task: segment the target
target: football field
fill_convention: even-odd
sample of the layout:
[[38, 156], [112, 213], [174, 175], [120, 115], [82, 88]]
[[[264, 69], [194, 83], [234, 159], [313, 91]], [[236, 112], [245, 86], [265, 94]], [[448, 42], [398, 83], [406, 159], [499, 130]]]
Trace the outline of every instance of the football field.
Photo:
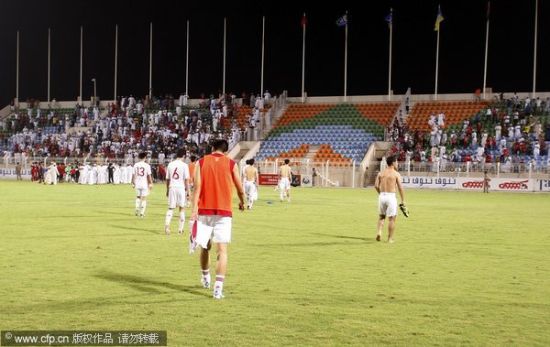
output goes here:
[[374, 189], [293, 189], [292, 203], [280, 203], [273, 188], [263, 187], [253, 211], [234, 212], [233, 241], [229, 249], [229, 267], [222, 301], [212, 299], [211, 290], [201, 289], [198, 255], [187, 254], [188, 224], [183, 237], [176, 234], [177, 218], [173, 218], [172, 236], [164, 236], [163, 226], [166, 209], [165, 187], [157, 184], [152, 191], [144, 220], [134, 217], [134, 190], [129, 186], [83, 186], [65, 183], [56, 186], [0, 181], [0, 330], [167, 330], [169, 346], [284, 346], [397, 345], [487, 345], [550, 346], [550, 195], [406, 190], [410, 218], [398, 217], [394, 244], [376, 241], [377, 197]]

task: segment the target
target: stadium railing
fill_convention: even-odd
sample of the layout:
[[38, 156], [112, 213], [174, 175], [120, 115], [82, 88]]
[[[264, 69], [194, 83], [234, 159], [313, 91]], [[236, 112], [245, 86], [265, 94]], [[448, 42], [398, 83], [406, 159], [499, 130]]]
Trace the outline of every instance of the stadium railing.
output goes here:
[[532, 175], [537, 174], [545, 175], [550, 173], [550, 167], [547, 162], [510, 163], [502, 163], [498, 162], [494, 163], [468, 162], [409, 162], [399, 162], [399, 171], [404, 175], [409, 176], [419, 174], [436, 176], [440, 175], [462, 177], [468, 177], [472, 174], [480, 174], [486, 171], [491, 175], [510, 174], [519, 177], [531, 178]]
[[[293, 175], [304, 175], [311, 177], [315, 168], [316, 178], [316, 186], [327, 187], [363, 187], [364, 173], [358, 162], [353, 161], [341, 163], [337, 166], [333, 166], [329, 160], [325, 161], [320, 161], [301, 158], [289, 158]], [[283, 159], [277, 159], [275, 160], [266, 160], [256, 161], [256, 165], [260, 174], [277, 174], [279, 166], [283, 164]], [[239, 164], [244, 166], [244, 161]]]

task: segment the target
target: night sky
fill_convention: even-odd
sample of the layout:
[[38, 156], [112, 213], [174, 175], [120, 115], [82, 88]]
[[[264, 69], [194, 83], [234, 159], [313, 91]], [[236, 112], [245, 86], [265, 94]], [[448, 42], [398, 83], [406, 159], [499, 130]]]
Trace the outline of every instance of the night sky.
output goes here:
[[[144, 95], [148, 93], [149, 21], [154, 24], [153, 87], [155, 95], [170, 93], [177, 95], [185, 90], [185, 59], [186, 19], [191, 21], [189, 92], [191, 97], [218, 92], [222, 86], [223, 16], [228, 18], [226, 91], [238, 94], [260, 91], [261, 17], [266, 15], [265, 87], [275, 94], [287, 89], [290, 96], [299, 96], [301, 87], [302, 30], [300, 20], [303, 12], [307, 12], [306, 90], [310, 96], [343, 95], [344, 29], [336, 26], [335, 20], [349, 10], [349, 46], [348, 95], [387, 94], [388, 52], [388, 27], [384, 19], [390, 7], [394, 7], [393, 78], [394, 94], [404, 93], [409, 86], [414, 93], [433, 93], [435, 68], [436, 33], [433, 29], [439, 1], [424, 0], [363, 2], [368, 10], [360, 8], [356, 1], [334, 1], [332, 5], [317, 5], [296, 1], [267, 1], [262, 4], [256, 1], [227, 2], [223, 5], [202, 1], [150, 1], [146, 4], [136, 1], [104, 1], [0, 0], [0, 45], [0, 104], [5, 105], [15, 96], [16, 30], [21, 32], [20, 101], [31, 97], [46, 101], [47, 85], [47, 28], [52, 28], [52, 97], [58, 100], [75, 100], [78, 94], [79, 82], [79, 27], [84, 24], [84, 97], [88, 100], [93, 91], [92, 78], [97, 78], [98, 96], [105, 100], [113, 98], [114, 46], [114, 25], [119, 24], [119, 52], [118, 95]], [[480, 0], [457, 1], [441, 0], [441, 7], [445, 19], [441, 25], [439, 93], [472, 92], [483, 84], [486, 1]], [[492, 0], [491, 5], [488, 84], [495, 91], [531, 91], [533, 66], [534, 0], [516, 1]], [[550, 5], [550, 1], [540, 0], [539, 5], [538, 66], [537, 91], [550, 90], [550, 37]]]

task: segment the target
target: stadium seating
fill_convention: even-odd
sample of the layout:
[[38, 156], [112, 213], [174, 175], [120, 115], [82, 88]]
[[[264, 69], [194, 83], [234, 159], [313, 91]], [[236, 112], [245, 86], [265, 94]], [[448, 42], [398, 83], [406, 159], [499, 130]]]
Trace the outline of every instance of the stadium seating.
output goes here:
[[253, 109], [247, 105], [243, 104], [243, 105], [235, 107], [234, 112], [234, 118], [222, 117], [221, 122], [221, 127], [226, 129], [230, 129], [232, 124], [233, 119], [235, 120], [239, 129], [245, 129], [248, 125], [248, 117], [253, 111]]
[[[528, 105], [525, 100], [506, 99], [490, 102], [466, 102], [462, 101], [421, 103], [415, 105], [407, 121], [408, 129], [402, 129], [398, 133], [406, 133], [409, 140], [405, 141], [403, 136], [398, 137], [392, 149], [392, 154], [397, 154], [400, 160], [405, 160], [407, 150], [411, 155], [411, 159], [420, 162], [424, 151], [426, 161], [433, 161], [430, 155], [432, 145], [440, 149], [442, 144], [447, 149], [443, 158], [454, 162], [479, 161], [483, 160], [487, 163], [501, 162], [526, 163], [532, 162], [536, 169], [547, 167], [549, 163], [548, 150], [550, 146], [550, 142], [544, 141], [545, 135], [543, 130], [550, 121], [550, 108], [545, 100], [540, 107], [535, 107], [535, 102], [531, 101]], [[446, 137], [448, 142], [432, 144], [434, 132], [430, 132], [428, 121], [432, 114], [436, 115], [441, 112], [445, 113], [445, 125], [440, 133]], [[496, 137], [496, 125], [501, 125], [501, 137], [505, 139], [503, 145]], [[518, 135], [515, 130], [513, 136], [509, 135], [508, 128], [518, 126], [522, 129]], [[481, 155], [478, 153], [484, 133], [487, 139]], [[535, 135], [534, 128], [537, 121], [542, 132]], [[540, 150], [535, 156], [534, 147], [538, 141]], [[391, 133], [396, 133], [394, 128]]]
[[[315, 153], [314, 161], [319, 162], [324, 162], [328, 161], [330, 163], [334, 166], [347, 166], [351, 163], [351, 159], [348, 158], [337, 152], [328, 144], [325, 144], [320, 146], [319, 150]], [[344, 152], [346, 154], [350, 153], [345, 150], [340, 150], [340, 152]]]
[[470, 102], [472, 101], [444, 101], [440, 102], [422, 102], [415, 104], [410, 114], [407, 118], [407, 124], [410, 130], [416, 130], [429, 131], [430, 127], [427, 122], [432, 114], [445, 113], [445, 122], [447, 128], [461, 123], [465, 120], [469, 119], [488, 106], [488, 103], [484, 101]]
[[[302, 145], [315, 146], [320, 146], [313, 159], [317, 161], [328, 161], [333, 165], [339, 165], [362, 160], [370, 144], [374, 141], [383, 140], [385, 127], [389, 125], [398, 107], [399, 103], [374, 103], [372, 104], [304, 104], [296, 104], [290, 105], [263, 143], [257, 156], [259, 160], [279, 158], [285, 157], [295, 149], [303, 148]], [[306, 153], [294, 157], [299, 158], [303, 157]], [[297, 150], [298, 155], [303, 153]]]
[[[282, 152], [278, 154], [278, 159], [279, 158], [284, 159], [289, 158], [293, 158], [297, 159], [302, 158], [308, 153], [309, 149], [309, 145], [305, 144], [301, 144], [300, 146], [292, 149], [291, 150]], [[277, 157], [269, 157], [266, 159], [270, 160], [274, 160], [277, 159]]]

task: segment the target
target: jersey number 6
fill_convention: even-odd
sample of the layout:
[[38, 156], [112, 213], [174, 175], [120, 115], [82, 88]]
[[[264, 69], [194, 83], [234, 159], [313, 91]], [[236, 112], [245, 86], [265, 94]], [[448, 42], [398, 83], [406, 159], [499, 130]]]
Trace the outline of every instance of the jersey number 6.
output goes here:
[[179, 179], [180, 176], [179, 175], [177, 171], [177, 169], [176, 167], [172, 175], [172, 178], [176, 180]]

